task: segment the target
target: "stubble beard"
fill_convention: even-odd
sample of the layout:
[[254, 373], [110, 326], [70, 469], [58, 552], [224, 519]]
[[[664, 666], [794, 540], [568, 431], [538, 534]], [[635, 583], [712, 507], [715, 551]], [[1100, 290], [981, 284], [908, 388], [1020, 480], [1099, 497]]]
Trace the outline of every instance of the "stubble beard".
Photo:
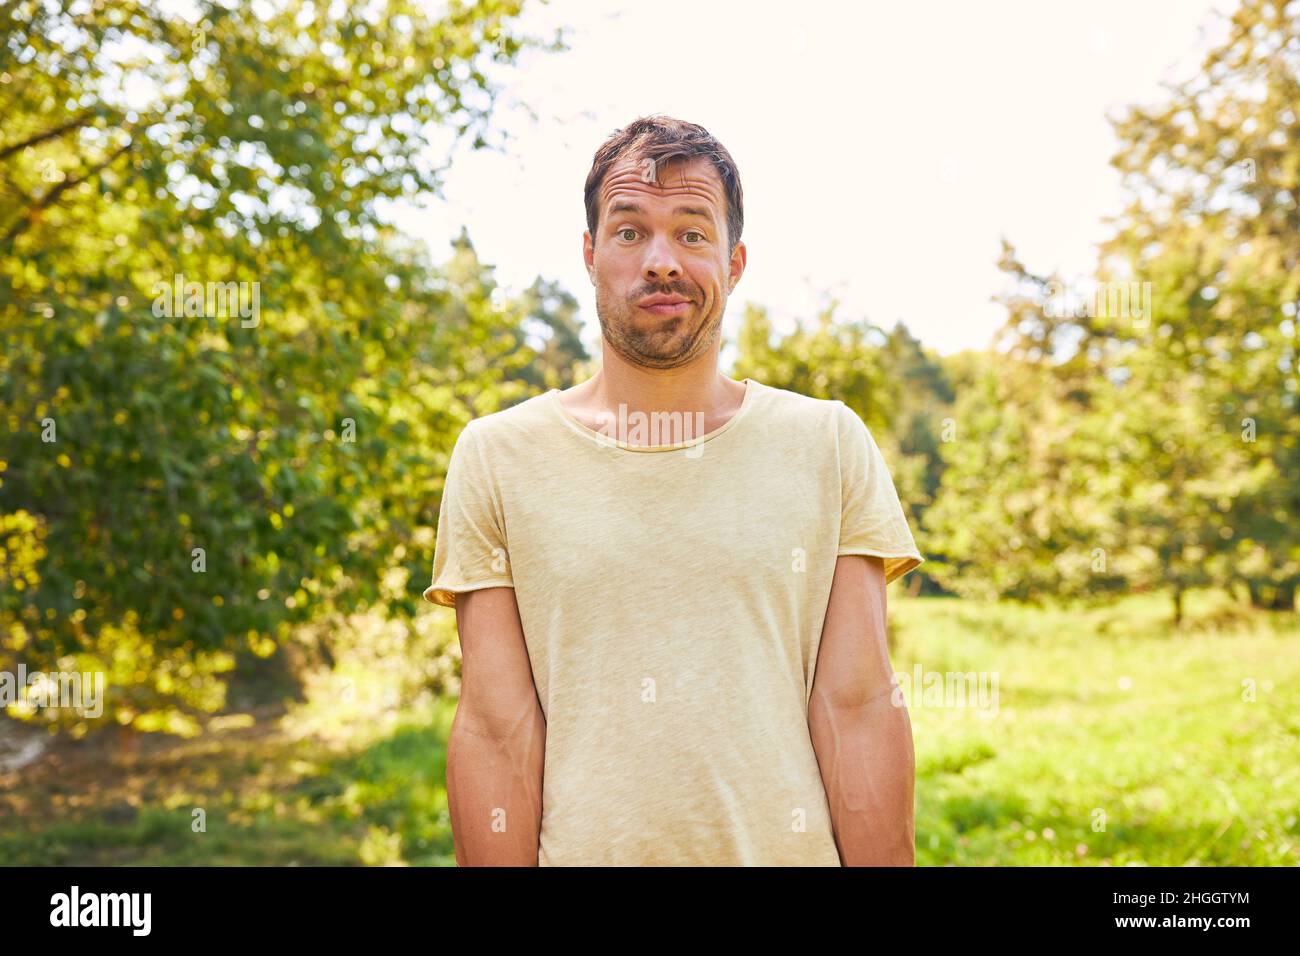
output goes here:
[[[626, 362], [643, 368], [664, 369], [678, 368], [691, 362], [708, 349], [719, 334], [722, 318], [725, 312], [725, 299], [720, 303], [716, 313], [684, 337], [680, 333], [682, 324], [698, 317], [694, 313], [677, 317], [674, 323], [650, 330], [638, 329], [635, 324], [637, 307], [624, 301], [613, 304], [606, 295], [597, 293], [597, 313], [604, 339]], [[692, 313], [700, 306], [692, 300]]]

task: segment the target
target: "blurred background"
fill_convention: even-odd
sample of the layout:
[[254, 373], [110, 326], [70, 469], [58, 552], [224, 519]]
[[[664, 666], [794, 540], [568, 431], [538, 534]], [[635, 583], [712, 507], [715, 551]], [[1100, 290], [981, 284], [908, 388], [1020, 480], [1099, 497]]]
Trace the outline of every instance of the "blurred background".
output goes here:
[[[889, 588], [894, 669], [913, 680], [919, 865], [1295, 865], [1300, 862], [1300, 673], [1296, 310], [1300, 290], [1300, 1], [894, 5], [801, 3], [797, 22], [775, 6], [716, 2], [157, 2], [0, 2], [0, 864], [454, 865], [443, 772], [459, 666], [452, 611], [424, 603], [447, 456], [466, 421], [589, 377], [601, 357], [593, 297], [581, 260], [582, 185], [599, 142], [636, 116], [662, 112], [705, 125], [736, 157], [746, 192], [748, 267], [724, 322], [723, 370], [854, 407], [882, 445], [926, 563]], [[967, 700], [952, 675], [991, 678], [996, 699]]]

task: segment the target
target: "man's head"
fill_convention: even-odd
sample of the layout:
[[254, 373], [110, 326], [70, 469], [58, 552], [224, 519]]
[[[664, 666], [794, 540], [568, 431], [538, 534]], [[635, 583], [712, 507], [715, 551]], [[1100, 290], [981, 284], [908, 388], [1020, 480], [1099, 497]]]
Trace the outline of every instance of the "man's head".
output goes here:
[[738, 172], [729, 152], [700, 126], [665, 116], [641, 118], [614, 133], [597, 151], [584, 190], [588, 230], [584, 234], [584, 259], [596, 290], [597, 310], [605, 340], [628, 362], [645, 368], [677, 368], [699, 358], [717, 341], [728, 296], [745, 270], [746, 250], [740, 239], [743, 226], [743, 198]]

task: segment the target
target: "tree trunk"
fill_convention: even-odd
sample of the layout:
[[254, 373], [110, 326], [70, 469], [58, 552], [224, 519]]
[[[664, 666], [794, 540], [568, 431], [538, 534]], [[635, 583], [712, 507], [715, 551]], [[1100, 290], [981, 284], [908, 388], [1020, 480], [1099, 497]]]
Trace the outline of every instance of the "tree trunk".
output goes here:
[[1183, 613], [1183, 591], [1180, 586], [1176, 586], [1174, 592], [1173, 598], [1174, 604], [1174, 619], [1173, 623], [1176, 628], [1182, 625]]
[[1289, 611], [1294, 610], [1295, 600], [1296, 582], [1292, 580], [1279, 585], [1268, 585], [1258, 586], [1252, 582], [1248, 582], [1248, 588], [1252, 607], [1260, 609]]
[[1296, 586], [1295, 582], [1289, 582], [1277, 587], [1268, 606], [1271, 610], [1293, 611], [1295, 607], [1295, 594]]

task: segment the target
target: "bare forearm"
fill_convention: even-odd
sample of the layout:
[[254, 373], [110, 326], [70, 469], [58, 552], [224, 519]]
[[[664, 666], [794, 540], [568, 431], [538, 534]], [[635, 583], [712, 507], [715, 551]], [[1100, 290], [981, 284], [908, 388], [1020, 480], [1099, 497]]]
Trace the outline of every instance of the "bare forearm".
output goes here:
[[447, 759], [448, 799], [457, 863], [462, 866], [537, 866], [542, 804], [543, 761], [545, 749], [545, 721], [539, 705], [508, 728], [492, 730], [489, 725], [458, 710], [449, 739]]
[[915, 765], [910, 721], [906, 707], [893, 705], [889, 689], [863, 703], [851, 706], [831, 704], [813, 689], [808, 712], [810, 734], [826, 790], [836, 842], [844, 866], [915, 866], [914, 793]]

